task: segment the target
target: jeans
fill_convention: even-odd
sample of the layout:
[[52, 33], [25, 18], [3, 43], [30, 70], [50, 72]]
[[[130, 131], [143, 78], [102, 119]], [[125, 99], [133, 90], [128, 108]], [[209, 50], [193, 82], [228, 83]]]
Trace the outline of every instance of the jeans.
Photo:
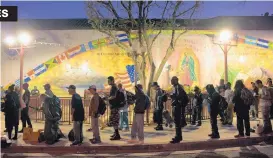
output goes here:
[[84, 141], [83, 140], [83, 129], [82, 131], [83, 125], [83, 121], [74, 121], [73, 126], [74, 135], [75, 141], [80, 142]]
[[270, 108], [272, 107], [268, 106], [261, 106], [262, 113], [262, 117], [264, 125], [263, 130], [265, 132], [271, 132], [272, 130], [272, 126], [270, 118]]
[[[182, 132], [181, 119], [182, 109], [184, 109], [180, 106], [174, 106], [172, 107], [174, 119], [176, 131], [176, 135], [175, 138], [178, 139], [182, 140]], [[185, 107], [184, 108], [185, 110]]]
[[201, 119], [202, 115], [201, 117], [202, 110], [202, 106], [197, 106], [193, 107], [192, 111], [192, 115], [193, 119], [192, 117], [192, 123], [194, 123], [195, 125], [196, 119], [200, 125], [201, 123]]
[[99, 120], [98, 122], [99, 118], [97, 117], [93, 117], [92, 115], [91, 120], [92, 130], [93, 134], [93, 138], [100, 140], [99, 125]]
[[22, 129], [25, 127], [26, 127], [26, 122], [28, 125], [29, 126], [32, 128], [32, 126], [30, 118], [28, 112], [28, 107], [26, 107], [21, 110], [21, 114], [22, 126], [23, 126]]
[[129, 128], [128, 119], [128, 112], [120, 112], [120, 115], [119, 128], [123, 129], [124, 127], [125, 129]]
[[131, 137], [132, 139], [136, 139], [137, 135], [139, 139], [139, 141], [143, 141], [144, 139], [144, 114], [135, 114], [133, 120], [133, 122], [131, 132]]
[[246, 111], [237, 112], [237, 128], [240, 136], [241, 134], [243, 137], [244, 133], [244, 126], [245, 128], [245, 134], [249, 136], [250, 134], [250, 125], [249, 116], [249, 112], [248, 110], [244, 110]]

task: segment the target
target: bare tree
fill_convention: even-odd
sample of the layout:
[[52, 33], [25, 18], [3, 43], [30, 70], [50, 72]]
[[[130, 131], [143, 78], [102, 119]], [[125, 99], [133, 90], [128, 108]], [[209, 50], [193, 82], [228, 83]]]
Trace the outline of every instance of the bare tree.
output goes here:
[[[163, 2], [149, 1], [120, 1], [116, 2], [108, 1], [90, 1], [86, 2], [88, 19], [93, 28], [103, 33], [108, 36], [121, 48], [127, 51], [129, 56], [133, 59], [136, 71], [140, 79], [141, 84], [145, 85], [144, 90], [150, 94], [150, 83], [158, 80], [165, 64], [174, 51], [176, 43], [181, 36], [186, 33], [192, 21], [190, 20], [197, 9], [200, 5], [199, 1], [194, 2], [189, 6], [182, 1], [167, 1]], [[162, 33], [162, 30], [171, 29], [171, 37], [168, 48], [158, 68], [156, 68], [152, 53], [153, 44]], [[119, 31], [127, 34], [129, 38], [128, 43], [123, 43], [118, 40], [116, 35]], [[151, 14], [156, 11], [159, 19], [151, 19]], [[145, 70], [148, 63], [150, 67], [149, 74], [149, 77]], [[139, 50], [133, 49], [135, 41], [138, 44]], [[177, 24], [177, 20], [184, 21], [184, 23]], [[188, 20], [181, 20], [186, 17]], [[147, 85], [147, 79], [148, 77], [148, 84]]]

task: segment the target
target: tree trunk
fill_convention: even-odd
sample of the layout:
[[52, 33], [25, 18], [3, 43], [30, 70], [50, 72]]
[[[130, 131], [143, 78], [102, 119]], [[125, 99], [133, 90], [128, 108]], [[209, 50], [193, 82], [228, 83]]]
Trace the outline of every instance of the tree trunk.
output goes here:
[[159, 66], [159, 67], [156, 72], [153, 78], [153, 81], [158, 81], [159, 78], [162, 72], [162, 69], [163, 71], [165, 65], [169, 58], [172, 54], [174, 51], [174, 50], [170, 45], [167, 50], [166, 54], [162, 60]]

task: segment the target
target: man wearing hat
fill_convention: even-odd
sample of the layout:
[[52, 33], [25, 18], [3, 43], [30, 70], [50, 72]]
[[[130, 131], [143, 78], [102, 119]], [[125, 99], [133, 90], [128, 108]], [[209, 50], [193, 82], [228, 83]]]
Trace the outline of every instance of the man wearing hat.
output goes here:
[[270, 78], [267, 79], [267, 83], [271, 96], [271, 103], [270, 116], [272, 120], [273, 118], [273, 88], [272, 79]]
[[21, 116], [22, 126], [22, 130], [18, 132], [21, 133], [22, 133], [24, 128], [26, 127], [26, 122], [31, 129], [32, 127], [32, 126], [30, 118], [28, 113], [30, 98], [30, 92], [28, 88], [29, 88], [29, 87], [28, 83], [24, 83], [23, 85], [24, 93], [22, 97], [23, 100], [26, 105], [26, 107], [21, 110]]
[[157, 123], [157, 127], [155, 127], [155, 130], [163, 130], [163, 129], [162, 125], [163, 121], [162, 115], [164, 107], [163, 103], [162, 98], [165, 93], [164, 92], [160, 87], [157, 82], [153, 82], [152, 85], [153, 88], [156, 92], [155, 98], [154, 111], [154, 122]]
[[72, 95], [71, 106], [72, 111], [71, 109], [72, 118], [74, 122], [73, 123], [73, 127], [75, 141], [70, 145], [79, 145], [82, 143], [83, 139], [83, 130], [84, 112], [84, 108], [82, 100], [80, 95], [76, 93], [76, 87], [73, 85], [69, 85], [71, 86], [67, 87], [69, 94]]
[[100, 135], [99, 130], [99, 120], [98, 122], [99, 117], [98, 112], [99, 102], [100, 98], [98, 93], [96, 91], [96, 87], [95, 85], [91, 85], [88, 89], [93, 96], [90, 103], [89, 116], [91, 116], [91, 122], [93, 134], [93, 139], [90, 139], [91, 143], [94, 144], [101, 143]]
[[51, 85], [48, 83], [44, 85], [44, 88], [46, 92], [44, 93], [46, 94], [50, 97], [53, 97], [54, 95], [52, 91], [51, 90]]

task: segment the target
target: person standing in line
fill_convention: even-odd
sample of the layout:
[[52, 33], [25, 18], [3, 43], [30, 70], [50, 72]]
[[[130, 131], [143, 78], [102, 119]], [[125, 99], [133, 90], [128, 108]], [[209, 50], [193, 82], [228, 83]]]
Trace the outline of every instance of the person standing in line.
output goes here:
[[156, 92], [155, 97], [154, 114], [154, 120], [157, 124], [157, 127], [155, 127], [155, 130], [160, 131], [158, 130], [163, 130], [163, 125], [162, 127], [163, 121], [163, 116], [162, 118], [164, 106], [163, 103], [164, 105], [162, 98], [163, 100], [163, 95], [165, 94], [158, 84], [157, 82], [153, 82], [152, 85], [152, 86]]
[[80, 95], [76, 93], [76, 87], [73, 85], [69, 85], [71, 86], [67, 87], [69, 94], [72, 95], [71, 106], [71, 112], [72, 118], [74, 122], [73, 123], [73, 127], [75, 141], [70, 145], [79, 145], [82, 143], [83, 139], [83, 130], [84, 112], [84, 108], [82, 100]]
[[5, 106], [6, 104], [5, 111], [5, 116], [6, 126], [8, 133], [8, 138], [11, 139], [11, 134], [12, 134], [13, 126], [15, 129], [15, 134], [13, 138], [12, 138], [13, 140], [17, 140], [18, 133], [19, 119], [19, 113], [20, 103], [18, 94], [14, 91], [14, 89], [15, 85], [11, 85], [10, 87], [9, 85], [7, 96], [6, 94]]
[[54, 94], [51, 90], [51, 85], [47, 83], [47, 84], [44, 85], [45, 93], [47, 95], [50, 97], [53, 97], [54, 95]]
[[176, 136], [169, 142], [173, 144], [175, 143], [179, 143], [183, 140], [182, 135], [182, 126], [181, 122], [182, 110], [186, 103], [186, 99], [187, 95], [182, 86], [182, 85], [179, 84], [178, 79], [175, 75], [171, 80], [171, 84], [173, 85], [173, 90], [171, 95], [170, 96], [172, 100], [172, 106], [174, 119], [176, 131]]
[[20, 133], [23, 133], [23, 129], [26, 127], [26, 123], [27, 123], [29, 128], [32, 128], [32, 124], [28, 113], [29, 109], [30, 97], [30, 92], [28, 88], [30, 86], [26, 83], [24, 83], [23, 86], [24, 91], [25, 91], [23, 95], [23, 98], [22, 98], [24, 102], [26, 105], [26, 107], [21, 110], [21, 116], [22, 126], [22, 130], [18, 132]]
[[202, 117], [201, 113], [202, 115], [202, 109], [203, 97], [201, 91], [199, 87], [195, 86], [194, 89], [194, 94], [195, 92], [192, 104], [193, 105], [192, 118], [193, 116], [192, 121], [192, 125], [196, 125], [196, 119], [198, 122], [197, 126], [201, 126], [202, 123], [201, 118], [202, 120], [201, 116]]
[[40, 94], [39, 90], [37, 89], [37, 85], [36, 87], [35, 85], [33, 90], [31, 90], [31, 96], [39, 96]]
[[217, 117], [219, 113], [219, 106], [221, 97], [219, 93], [217, 93], [213, 85], [212, 84], [208, 84], [206, 87], [206, 89], [208, 93], [208, 101], [210, 105], [210, 120], [212, 133], [207, 136], [211, 137], [212, 139], [216, 139], [220, 138], [220, 136], [218, 130], [217, 121]]
[[234, 93], [232, 89], [231, 88], [231, 84], [229, 81], [226, 85], [224, 99], [225, 97], [227, 104], [228, 102], [228, 105], [226, 113], [226, 120], [225, 124], [232, 125], [233, 121], [234, 105], [232, 101], [233, 97], [234, 97]]
[[120, 108], [120, 115], [119, 128], [120, 130], [129, 131], [129, 125], [128, 114], [128, 110], [129, 106], [127, 102], [127, 97], [125, 89], [123, 89], [122, 84], [118, 84], [118, 91], [122, 92], [124, 95], [125, 99], [125, 103], [124, 107]]
[[111, 87], [110, 93], [110, 97], [108, 98], [110, 106], [111, 111], [110, 112], [110, 124], [114, 129], [115, 132], [114, 133], [111, 137], [110, 140], [120, 140], [121, 138], [119, 132], [118, 125], [119, 127], [119, 117], [120, 119], [119, 112], [119, 101], [117, 99], [117, 93], [118, 89], [115, 83], [114, 77], [113, 76], [109, 76], [108, 79], [108, 83]]
[[[250, 126], [249, 113], [250, 105], [246, 105], [242, 93], [243, 95], [245, 90], [246, 91], [245, 85], [243, 84], [242, 80], [237, 80], [235, 84], [233, 102], [235, 104], [234, 109], [235, 113], [236, 111], [237, 119], [237, 129], [239, 133], [240, 134], [233, 136], [236, 138], [244, 137], [244, 135], [249, 136], [250, 136]], [[245, 128], [245, 135], [244, 132], [244, 126]]]
[[254, 83], [256, 83], [256, 85], [259, 89], [259, 104], [261, 108], [263, 121], [264, 126], [263, 127], [263, 132], [260, 134], [268, 134], [272, 132], [272, 125], [270, 119], [270, 112], [271, 102], [270, 89], [263, 85], [263, 84], [261, 80], [258, 80]]
[[100, 101], [99, 95], [96, 91], [96, 87], [95, 85], [91, 85], [89, 88], [90, 93], [93, 95], [93, 96], [90, 103], [89, 115], [91, 116], [91, 120], [93, 135], [93, 139], [90, 139], [91, 143], [94, 144], [101, 143], [101, 140], [99, 130], [99, 113], [98, 115], [99, 99]]
[[252, 86], [252, 91], [254, 98], [254, 102], [252, 106], [251, 107], [251, 111], [252, 117], [255, 121], [256, 118], [258, 118], [259, 108], [258, 109], [259, 102], [258, 93], [259, 95], [259, 90], [255, 83], [253, 82], [251, 82]]
[[272, 79], [270, 78], [267, 79], [267, 84], [270, 92], [271, 98], [271, 103], [270, 114], [270, 118], [273, 119], [273, 88]]
[[137, 84], [139, 85], [135, 86], [135, 90], [136, 96], [135, 94], [136, 101], [134, 109], [134, 115], [132, 128], [131, 133], [131, 141], [130, 139], [129, 143], [137, 143], [136, 137], [138, 136], [139, 142], [139, 144], [143, 144], [144, 142], [144, 116], [145, 110], [147, 110], [149, 108], [147, 104], [151, 104], [146, 102], [150, 102], [149, 101], [143, 91], [142, 86], [143, 85]]

